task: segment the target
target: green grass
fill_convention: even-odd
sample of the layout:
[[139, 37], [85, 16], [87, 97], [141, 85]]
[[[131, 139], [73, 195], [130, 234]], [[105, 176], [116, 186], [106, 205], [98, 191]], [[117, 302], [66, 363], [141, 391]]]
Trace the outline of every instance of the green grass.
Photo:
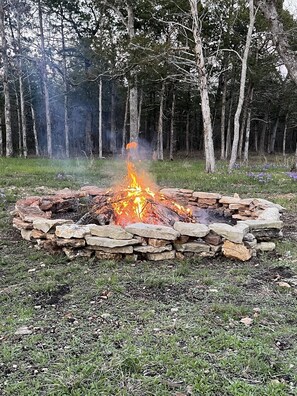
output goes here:
[[[276, 252], [262, 255], [246, 263], [240, 263], [224, 259], [193, 259], [180, 262], [136, 263], [76, 259], [70, 262], [62, 255], [53, 256], [31, 247], [12, 227], [9, 212], [17, 198], [36, 193], [41, 194], [53, 188], [76, 188], [84, 184], [110, 185], [114, 173], [118, 178], [124, 168], [122, 162], [87, 160], [57, 161], [13, 158], [0, 160], [0, 189], [5, 195], [0, 204], [0, 394], [6, 396], [92, 396], [103, 395], [168, 396], [177, 395], [230, 396], [284, 396], [297, 394], [296, 358], [297, 348], [297, 336], [296, 287], [281, 288], [275, 280], [278, 273], [283, 280], [290, 274], [297, 275], [297, 246], [294, 234], [287, 235], [286, 239], [278, 242]], [[264, 185], [250, 178], [247, 173], [261, 170], [263, 163], [254, 163], [248, 168], [239, 168], [229, 175], [225, 164], [219, 164], [218, 174], [205, 175], [203, 161], [179, 160], [172, 162], [145, 164], [160, 185], [218, 192], [232, 195], [236, 192], [243, 196], [258, 196], [280, 203], [287, 208], [288, 229], [296, 230], [297, 184], [285, 175], [286, 169], [279, 160], [268, 170], [273, 179]], [[33, 333], [23, 336], [15, 335], [15, 330], [26, 325]], [[244, 317], [252, 317], [253, 323], [248, 327], [239, 321]], [[106, 291], [110, 291], [108, 299], [100, 298]], [[62, 171], [65, 176], [64, 181], [56, 177]]]

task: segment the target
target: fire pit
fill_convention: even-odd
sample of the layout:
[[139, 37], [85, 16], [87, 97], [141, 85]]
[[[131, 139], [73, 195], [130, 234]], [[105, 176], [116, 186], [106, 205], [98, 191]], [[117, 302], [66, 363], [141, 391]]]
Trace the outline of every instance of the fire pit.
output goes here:
[[245, 261], [256, 255], [258, 251], [269, 251], [275, 249], [275, 243], [270, 240], [282, 237], [283, 222], [279, 218], [283, 210], [281, 206], [262, 199], [249, 198], [242, 199], [236, 194], [232, 197], [186, 189], [167, 188], [160, 190], [149, 179], [148, 175], [138, 171], [133, 159], [134, 151], [138, 149], [135, 142], [128, 144], [127, 175], [121, 184], [108, 190], [93, 186], [85, 186], [77, 191], [66, 190], [58, 191], [55, 195], [30, 197], [17, 201], [13, 215], [13, 226], [20, 230], [23, 238], [36, 244], [37, 248], [44, 248], [53, 253], [63, 251], [70, 259], [80, 256], [90, 257], [94, 255], [99, 259], [164, 260], [197, 256], [212, 257], [222, 254], [227, 257]]

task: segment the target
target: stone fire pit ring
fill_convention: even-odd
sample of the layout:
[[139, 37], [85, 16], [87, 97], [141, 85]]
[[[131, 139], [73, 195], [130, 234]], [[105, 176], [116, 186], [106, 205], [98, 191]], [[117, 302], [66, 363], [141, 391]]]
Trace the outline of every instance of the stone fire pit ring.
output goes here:
[[257, 255], [258, 251], [273, 251], [275, 247], [274, 239], [281, 238], [283, 223], [280, 218], [284, 208], [279, 205], [260, 198], [249, 198], [241, 199], [236, 193], [233, 197], [219, 194], [195, 191], [187, 189], [165, 188], [159, 191], [169, 198], [173, 199], [192, 209], [202, 208], [215, 210], [225, 216], [238, 222], [234, 225], [216, 222], [208, 224], [175, 222], [172, 227], [167, 226], [138, 223], [131, 224], [124, 227], [116, 225], [98, 225], [94, 224], [78, 225], [67, 215], [98, 196], [106, 194], [106, 189], [93, 186], [85, 186], [78, 190], [63, 189], [52, 195], [42, 196], [33, 196], [18, 200], [12, 213], [14, 227], [20, 230], [22, 238], [31, 242], [39, 249], [43, 248], [51, 253], [64, 252], [69, 259], [94, 256], [98, 259], [108, 259], [149, 260], [153, 261], [179, 259], [198, 256], [207, 257], [214, 257], [220, 255], [242, 261], [246, 261]]

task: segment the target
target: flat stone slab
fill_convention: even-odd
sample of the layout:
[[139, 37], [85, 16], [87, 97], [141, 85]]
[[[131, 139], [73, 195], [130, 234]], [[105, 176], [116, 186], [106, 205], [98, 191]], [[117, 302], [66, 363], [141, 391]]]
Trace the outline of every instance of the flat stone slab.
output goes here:
[[241, 261], [245, 261], [249, 260], [252, 256], [252, 251], [245, 246], [244, 244], [234, 243], [228, 240], [226, 240], [223, 245], [222, 250], [223, 254], [228, 258], [231, 258], [236, 259]]
[[209, 252], [210, 250], [210, 246], [202, 243], [196, 242], [186, 242], [188, 243], [180, 244], [176, 244], [174, 245], [176, 250], [180, 252], [192, 252], [196, 253], [205, 252]]
[[87, 249], [98, 251], [103, 253], [126, 254], [133, 254], [133, 246], [126, 246], [109, 248], [109, 247], [96, 246], [92, 245], [93, 246], [88, 246]]
[[133, 234], [143, 237], [158, 239], [169, 240], [175, 240], [180, 236], [179, 232], [170, 227], [159, 225], [148, 224], [142, 223], [135, 223], [129, 225], [125, 227], [125, 230]]
[[262, 206], [264, 208], [273, 207], [277, 208], [280, 212], [282, 212], [286, 209], [284, 207], [280, 205], [264, 199], [260, 198], [257, 198], [253, 200], [253, 204], [256, 206]]
[[202, 237], [206, 236], [209, 232], [210, 231], [207, 225], [197, 223], [193, 223], [175, 222], [173, 228], [177, 231], [182, 235], [197, 237]]
[[265, 251], [271, 251], [275, 250], [276, 245], [275, 244], [274, 242], [260, 242], [255, 245], [256, 250]]
[[175, 253], [176, 253], [173, 249], [172, 251], [160, 253], [147, 253], [146, 257], [148, 258], [146, 259], [153, 261], [170, 260], [175, 258]]
[[67, 224], [73, 224], [73, 221], [71, 220], [57, 219], [48, 219], [41, 218], [33, 220], [33, 227], [38, 230], [42, 231], [45, 233], [46, 233], [58, 225]]
[[220, 203], [227, 204], [237, 204], [241, 202], [241, 199], [238, 197], [222, 196], [219, 201]]
[[260, 213], [257, 220], [262, 220], [279, 221], [280, 219], [280, 214], [279, 210], [275, 207], [270, 207], [266, 209], [261, 213]]
[[243, 238], [249, 231], [249, 226], [244, 223], [245, 224], [238, 224], [234, 226], [230, 226], [229, 224], [221, 223], [214, 223], [209, 225], [210, 230], [211, 230], [217, 234], [235, 243], [241, 243], [243, 239]]
[[115, 239], [124, 239], [122, 240], [128, 239], [132, 239], [134, 235], [128, 232], [122, 227], [118, 225], [101, 225], [103, 226], [95, 225], [90, 225], [90, 231], [91, 235], [108, 238]]
[[67, 224], [63, 224], [65, 225], [57, 226], [56, 229], [55, 233], [58, 237], [63, 238], [83, 238], [88, 234], [90, 233], [90, 225], [85, 225]]
[[87, 244], [90, 246], [97, 246], [111, 248], [126, 246], [130, 246], [132, 245], [139, 244], [139, 241], [135, 239], [123, 240], [119, 240], [107, 238], [86, 235], [85, 239], [86, 239]]
[[261, 220], [257, 219], [258, 220], [245, 220], [241, 222], [237, 223], [239, 224], [242, 223], [248, 225], [250, 229], [251, 230], [268, 229], [272, 228], [277, 229], [281, 229], [283, 226], [283, 222], [279, 220], [264, 220], [266, 219]]
[[206, 199], [213, 199], [218, 200], [223, 196], [220, 194], [216, 193], [200, 192], [195, 192], [191, 195], [195, 198]]
[[160, 247], [154, 247], [149, 245], [145, 246], [135, 246], [134, 248], [134, 252], [143, 253], [161, 253], [166, 251], [170, 251], [172, 250], [172, 246], [171, 244]]
[[59, 239], [56, 239], [56, 242], [57, 246], [64, 247], [69, 247], [78, 248], [83, 247], [87, 244], [86, 243], [85, 239], [73, 238], [63, 238]]

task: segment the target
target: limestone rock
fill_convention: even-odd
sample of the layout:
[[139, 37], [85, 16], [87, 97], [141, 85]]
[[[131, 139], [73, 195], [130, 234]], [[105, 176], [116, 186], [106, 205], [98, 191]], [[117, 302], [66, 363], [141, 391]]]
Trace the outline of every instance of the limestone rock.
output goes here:
[[197, 242], [187, 242], [189, 243], [180, 244], [176, 244], [174, 245], [176, 250], [180, 252], [193, 252], [197, 253], [204, 252], [210, 252], [210, 246], [206, 244]]
[[104, 225], [100, 226], [91, 224], [93, 225], [90, 225], [90, 229], [91, 235], [108, 238], [115, 239], [122, 239], [124, 240], [133, 238], [133, 234], [129, 233], [125, 229], [118, 225]]
[[31, 238], [32, 230], [21, 229], [21, 234], [22, 238], [28, 241], [31, 241]]
[[85, 238], [88, 245], [91, 246], [97, 246], [111, 248], [126, 246], [130, 246], [132, 245], [139, 244], [139, 241], [135, 239], [131, 239], [127, 240], [128, 239], [123, 240], [119, 240], [107, 238], [93, 236], [87, 235]]
[[32, 330], [30, 329], [26, 326], [22, 326], [20, 327], [16, 330], [14, 334], [17, 335], [28, 335], [32, 334]]
[[159, 247], [154, 247], [149, 245], [145, 246], [135, 246], [134, 248], [134, 252], [143, 253], [161, 253], [166, 251], [170, 251], [172, 250], [172, 246], [171, 244], [167, 244], [167, 245]]
[[58, 225], [67, 224], [73, 224], [73, 221], [71, 220], [57, 219], [49, 219], [40, 218], [33, 220], [33, 227], [38, 230], [42, 231], [45, 233], [46, 233]]
[[229, 224], [221, 223], [214, 223], [209, 225], [210, 230], [211, 230], [221, 236], [235, 243], [241, 243], [245, 234], [247, 234], [250, 228], [246, 225], [238, 224], [234, 226], [230, 226]]
[[216, 234], [211, 231], [204, 237], [204, 241], [209, 244], [212, 245], [220, 245], [222, 242], [222, 238], [221, 236]]
[[159, 239], [150, 238], [149, 237], [148, 242], [149, 245], [157, 248], [158, 247], [162, 247], [168, 244], [169, 243], [171, 243], [167, 240]]
[[257, 244], [256, 245], [256, 250], [265, 251], [271, 251], [275, 250], [276, 245], [274, 244], [276, 243], [270, 242], [261, 242]]
[[86, 249], [75, 249], [67, 247], [63, 247], [63, 251], [69, 260], [72, 260], [78, 257], [85, 257], [90, 258], [93, 253], [93, 251], [90, 251]]
[[197, 237], [202, 237], [206, 236], [209, 232], [209, 229], [205, 224], [195, 223], [175, 222], [173, 228], [177, 231], [182, 235]]
[[21, 220], [22, 219], [16, 217], [16, 218], [13, 219], [13, 227], [18, 229], [19, 230], [32, 230], [33, 226], [32, 223], [25, 222]]
[[146, 257], [148, 258], [146, 259], [153, 261], [170, 260], [175, 258], [175, 252], [173, 249], [172, 251], [159, 253], [147, 253]]
[[42, 211], [39, 207], [33, 206], [17, 206], [16, 204], [16, 209], [21, 219], [26, 222], [32, 222], [37, 218], [49, 218], [51, 217], [51, 213], [50, 211], [46, 212]]
[[84, 247], [86, 243], [85, 239], [81, 238], [61, 238], [59, 239], [60, 238], [56, 239], [57, 246], [64, 247], [71, 247], [75, 248]]
[[265, 208], [275, 207], [276, 208], [280, 211], [278, 212], [282, 212], [286, 209], [280, 205], [264, 199], [258, 198], [257, 198], [253, 200], [253, 204], [256, 206], [262, 207]]
[[150, 238], [159, 239], [172, 240], [170, 241], [176, 240], [179, 236], [181, 234], [172, 228], [167, 226], [141, 223], [135, 223], [125, 227], [125, 230], [133, 234], [140, 236]]
[[280, 219], [280, 215], [279, 210], [275, 207], [271, 207], [266, 209], [258, 216], [258, 220], [262, 220], [279, 221]]
[[252, 256], [252, 254], [251, 250], [246, 247], [243, 243], [235, 243], [228, 240], [226, 240], [223, 245], [222, 250], [224, 255], [229, 258], [233, 258], [241, 261], [245, 261], [249, 260]]
[[101, 260], [120, 260], [122, 257], [122, 255], [117, 253], [109, 253], [100, 251], [96, 251], [95, 253], [95, 257]]
[[221, 198], [222, 197], [221, 194], [216, 193], [200, 192], [195, 192], [191, 195], [195, 198], [202, 199], [212, 199], [217, 200]]
[[232, 197], [226, 196], [222, 196], [219, 201], [219, 203], [226, 204], [236, 204], [241, 202], [241, 199], [238, 197]]
[[247, 220], [240, 222], [238, 222], [238, 224], [243, 223], [249, 226], [250, 230], [253, 231], [253, 230], [266, 229], [274, 228], [275, 229], [281, 229], [283, 226], [283, 222], [279, 220], [278, 221], [274, 220], [269, 220], [260, 219], [256, 220]]
[[67, 239], [70, 238], [83, 238], [88, 234], [90, 233], [90, 225], [85, 225], [67, 224], [63, 224], [65, 225], [57, 226], [56, 229], [55, 233], [58, 237]]
[[129, 254], [133, 254], [133, 246], [127, 246], [108, 248], [109, 247], [92, 246], [88, 246], [87, 249], [91, 250], [100, 251], [106, 253], [112, 253]]

